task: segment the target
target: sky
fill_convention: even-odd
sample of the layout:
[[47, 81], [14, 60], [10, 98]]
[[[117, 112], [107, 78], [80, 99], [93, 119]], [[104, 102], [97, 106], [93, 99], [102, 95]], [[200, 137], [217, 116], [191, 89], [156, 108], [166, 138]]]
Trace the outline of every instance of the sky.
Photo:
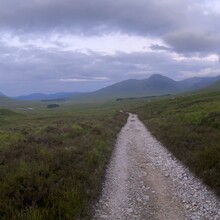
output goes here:
[[83, 92], [92, 91], [126, 79], [142, 79], [147, 78], [151, 75], [157, 73], [170, 77], [176, 80], [180, 80], [192, 77], [220, 76], [220, 0], [119, 0], [115, 1], [109, 0], [1, 0], [0, 15], [0, 92], [10, 96], [14, 96], [39, 92], [43, 93], [72, 92], [76, 91]]

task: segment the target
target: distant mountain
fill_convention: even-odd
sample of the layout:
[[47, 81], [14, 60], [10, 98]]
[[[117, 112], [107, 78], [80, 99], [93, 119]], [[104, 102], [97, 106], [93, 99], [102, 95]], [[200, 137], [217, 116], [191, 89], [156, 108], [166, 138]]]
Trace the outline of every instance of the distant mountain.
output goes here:
[[140, 80], [132, 79], [120, 82], [102, 89], [92, 93], [93, 94], [97, 96], [114, 97], [127, 97], [131, 96], [133, 97], [137, 96], [154, 95], [160, 95], [172, 92], [174, 92], [179, 89], [178, 88], [177, 82], [167, 77], [158, 74], [154, 74], [156, 75], [153, 75], [147, 79]]
[[216, 77], [211, 77], [201, 78], [197, 77], [186, 79], [188, 80], [177, 81], [159, 74], [155, 74], [150, 77], [146, 79], [139, 80], [135, 79], [131, 79], [123, 81], [93, 92], [89, 93], [78, 95], [71, 100], [85, 101], [102, 100], [120, 98], [136, 97], [151, 96], [157, 96], [167, 94], [177, 94], [183, 92], [192, 91], [198, 89], [203, 88], [219, 80], [220, 76]]
[[63, 92], [61, 93], [49, 94], [35, 93], [27, 95], [14, 97], [14, 99], [19, 100], [25, 100], [23, 101], [28, 100], [26, 101], [32, 100], [36, 100], [34, 101], [41, 100], [52, 100], [63, 99], [67, 99], [74, 96], [80, 94], [76, 92], [67, 93], [69, 92]]
[[191, 78], [181, 81], [180, 81], [183, 85], [192, 90], [197, 89], [204, 88], [214, 83], [219, 80], [220, 80], [220, 74], [219, 76], [213, 77], [195, 77]]
[[220, 80], [218, 80], [218, 81], [212, 84], [207, 87], [206, 87], [202, 89], [198, 91], [200, 92], [220, 92]]
[[120, 98], [136, 97], [153, 96], [158, 96], [168, 94], [175, 94], [202, 89], [220, 80], [220, 76], [214, 77], [195, 77], [187, 79], [180, 81], [176, 81], [168, 77], [158, 74], [154, 74], [148, 78], [139, 80], [135, 79], [131, 79], [120, 82], [90, 93], [79, 93], [75, 92], [69, 93], [62, 93], [48, 94], [34, 93], [26, 96], [22, 96], [14, 97], [14, 99], [21, 100], [58, 100], [67, 99], [71, 98], [71, 100], [80, 102], [87, 101], [93, 101], [106, 100]]
[[2, 108], [6, 106], [11, 105], [13, 103], [14, 103], [15, 100], [12, 99], [8, 97], [2, 93], [0, 93], [0, 108]]
[[11, 101], [14, 100], [8, 97], [2, 93], [0, 93], [0, 102], [5, 101]]

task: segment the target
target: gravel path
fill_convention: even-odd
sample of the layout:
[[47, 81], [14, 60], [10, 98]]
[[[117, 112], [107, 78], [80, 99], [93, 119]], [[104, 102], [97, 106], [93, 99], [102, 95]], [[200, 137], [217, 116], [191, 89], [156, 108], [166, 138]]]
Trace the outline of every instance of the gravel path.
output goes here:
[[119, 219], [128, 220], [142, 219], [151, 220], [155, 219], [162, 220], [180, 220], [185, 219], [198, 220], [216, 220], [220, 219], [220, 202], [210, 190], [209, 190], [196, 178], [161, 145], [148, 131], [136, 115], [129, 114], [128, 121], [119, 134], [115, 150], [108, 168], [102, 195], [96, 209], [95, 220], [115, 220]]

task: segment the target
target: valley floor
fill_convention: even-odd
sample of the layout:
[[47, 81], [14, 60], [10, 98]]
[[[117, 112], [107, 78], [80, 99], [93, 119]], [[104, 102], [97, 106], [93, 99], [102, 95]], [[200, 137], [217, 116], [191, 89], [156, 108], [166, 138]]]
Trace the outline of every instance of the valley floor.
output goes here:
[[107, 171], [106, 180], [100, 200], [96, 207], [96, 212], [94, 218], [98, 220], [110, 219], [114, 220], [119, 219], [131, 219], [164, 220], [199, 219], [216, 220], [220, 218], [220, 201], [202, 182], [192, 175], [190, 171], [186, 168], [165, 149], [150, 133], [136, 115], [130, 114], [127, 122], [119, 134], [117, 144]]

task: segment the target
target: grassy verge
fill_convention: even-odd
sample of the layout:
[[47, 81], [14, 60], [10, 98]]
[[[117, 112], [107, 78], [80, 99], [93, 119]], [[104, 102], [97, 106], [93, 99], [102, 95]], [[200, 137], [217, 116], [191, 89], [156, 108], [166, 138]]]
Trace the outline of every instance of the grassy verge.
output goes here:
[[220, 195], [220, 92], [215, 92], [213, 93], [199, 94], [183, 97], [177, 97], [173, 99], [157, 101], [150, 103], [136, 109], [140, 117], [150, 130], [154, 136], [155, 136], [180, 160], [185, 164], [199, 177], [219, 195]]
[[18, 114], [11, 111], [3, 110], [0, 111], [0, 205], [0, 219], [54, 220], [55, 219], [89, 219], [92, 215], [92, 206], [98, 197], [105, 172], [105, 169], [112, 151], [115, 139], [117, 134], [126, 121], [127, 115], [116, 111], [109, 111], [105, 113], [97, 111], [86, 112], [85, 108], [82, 112], [48, 112], [33, 114]]

